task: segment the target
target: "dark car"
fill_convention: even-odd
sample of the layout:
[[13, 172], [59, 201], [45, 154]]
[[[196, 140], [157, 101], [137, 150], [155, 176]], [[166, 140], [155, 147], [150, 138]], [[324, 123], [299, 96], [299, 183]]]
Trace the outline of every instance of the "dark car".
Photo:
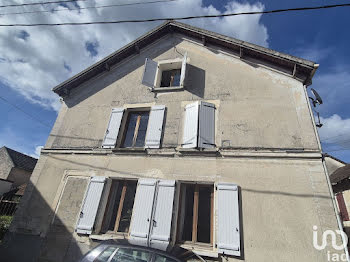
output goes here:
[[191, 251], [178, 247], [174, 247], [168, 252], [164, 252], [156, 249], [145, 247], [138, 246], [129, 244], [127, 241], [121, 240], [113, 240], [103, 242], [99, 245], [87, 253], [81, 261], [82, 262], [184, 262], [194, 258], [200, 261], [204, 261], [204, 259], [195, 254]]

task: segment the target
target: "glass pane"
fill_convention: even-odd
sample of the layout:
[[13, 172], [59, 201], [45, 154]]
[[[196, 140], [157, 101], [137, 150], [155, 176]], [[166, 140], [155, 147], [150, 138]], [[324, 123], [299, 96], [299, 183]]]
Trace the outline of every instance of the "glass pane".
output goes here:
[[180, 84], [181, 69], [176, 69], [172, 70], [162, 71], [161, 87], [164, 87], [179, 86]]
[[148, 262], [150, 259], [150, 254], [149, 252], [133, 249], [124, 248], [120, 248], [114, 256], [111, 261], [112, 262]]
[[177, 70], [174, 74], [172, 84], [171, 82], [171, 86], [180, 86], [180, 80], [181, 74], [181, 70]]
[[193, 214], [193, 209], [194, 193], [194, 189], [195, 185], [192, 185], [188, 184], [182, 186], [186, 188], [185, 198], [184, 223], [183, 229], [182, 240], [191, 241], [192, 239], [192, 234]]
[[197, 237], [197, 241], [200, 242], [206, 243], [210, 243], [210, 233], [211, 211], [211, 194], [212, 188], [207, 186], [200, 186], [199, 189], [199, 195], [198, 216]]
[[130, 112], [128, 116], [128, 119], [126, 125], [126, 132], [124, 137], [124, 141], [122, 147], [132, 147], [133, 139], [136, 125], [137, 119], [139, 114], [136, 112]]
[[112, 246], [110, 247], [109, 247], [102, 252], [94, 261], [95, 262], [107, 262], [110, 257], [112, 254], [117, 248], [118, 247], [114, 247]]
[[176, 260], [166, 257], [160, 255], [156, 255], [155, 262], [176, 262]]
[[134, 201], [135, 197], [136, 189], [137, 182], [131, 182], [131, 181], [127, 183], [127, 189], [124, 202], [120, 220], [119, 225], [118, 232], [126, 232], [126, 234], [129, 230], [130, 223], [131, 219]]
[[102, 233], [106, 233], [108, 231], [113, 231], [114, 229], [115, 222], [118, 208], [120, 200], [121, 195], [122, 185], [119, 181], [113, 179], [112, 183], [106, 211], [105, 212], [102, 230]]
[[146, 134], [148, 122], [149, 116], [149, 112], [144, 112], [140, 114], [141, 116], [141, 118], [138, 131], [135, 147], [144, 147]]

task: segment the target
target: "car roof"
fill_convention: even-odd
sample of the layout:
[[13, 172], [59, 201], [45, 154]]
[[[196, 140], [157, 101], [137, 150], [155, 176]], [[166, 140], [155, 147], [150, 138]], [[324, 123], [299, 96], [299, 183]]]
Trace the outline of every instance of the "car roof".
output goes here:
[[168, 257], [175, 258], [180, 261], [185, 261], [190, 258], [196, 256], [192, 251], [176, 246], [169, 248], [166, 252], [161, 250], [143, 246], [133, 245], [135, 244], [130, 244], [127, 239], [119, 239], [115, 240], [107, 240], [102, 242], [99, 246], [103, 245], [108, 246], [115, 246], [128, 248], [132, 248], [145, 250], [154, 253], [160, 254]]

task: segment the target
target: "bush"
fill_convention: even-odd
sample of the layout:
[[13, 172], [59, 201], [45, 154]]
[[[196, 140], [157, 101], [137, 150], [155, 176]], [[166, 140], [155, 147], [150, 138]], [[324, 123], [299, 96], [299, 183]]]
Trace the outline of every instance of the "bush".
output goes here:
[[0, 216], [0, 243], [8, 229], [10, 225], [12, 220], [12, 216]]

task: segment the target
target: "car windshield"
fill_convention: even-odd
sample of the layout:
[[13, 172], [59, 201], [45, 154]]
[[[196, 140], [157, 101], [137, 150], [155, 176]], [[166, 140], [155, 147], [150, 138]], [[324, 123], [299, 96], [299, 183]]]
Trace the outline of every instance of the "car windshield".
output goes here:
[[170, 258], [164, 256], [158, 255], [156, 255], [155, 260], [155, 262], [176, 262], [176, 261]]
[[96, 262], [107, 262], [110, 257], [117, 248], [118, 247], [111, 246], [107, 248], [93, 261]]
[[119, 248], [111, 260], [111, 262], [148, 262], [150, 259], [150, 253], [146, 251], [134, 249], [124, 248]]

